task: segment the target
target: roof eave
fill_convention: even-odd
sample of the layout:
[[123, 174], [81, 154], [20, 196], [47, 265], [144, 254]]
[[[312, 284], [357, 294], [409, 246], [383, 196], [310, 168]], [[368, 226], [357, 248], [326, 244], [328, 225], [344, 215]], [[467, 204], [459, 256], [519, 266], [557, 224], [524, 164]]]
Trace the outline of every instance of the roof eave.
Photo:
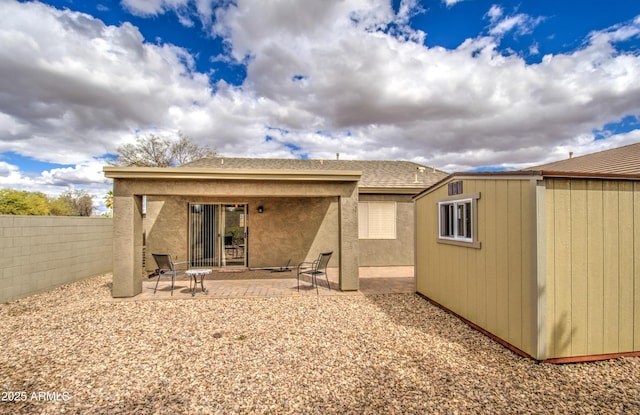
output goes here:
[[582, 172], [554, 171], [540, 171], [541, 175], [545, 177], [554, 178], [574, 178], [589, 179], [620, 180], [640, 180], [640, 175], [634, 174], [626, 174], [604, 173]]
[[376, 186], [362, 186], [358, 188], [359, 194], [393, 194], [410, 195], [414, 195], [419, 192], [425, 189], [425, 186], [417, 187], [406, 187], [390, 186], [386, 187]]
[[541, 180], [545, 178], [566, 178], [589, 179], [612, 180], [628, 180], [635, 181], [640, 180], [640, 175], [619, 174], [607, 173], [597, 173], [575, 172], [528, 170], [518, 170], [520, 171], [500, 172], [481, 172], [453, 173], [431, 186], [425, 189], [413, 197], [413, 200], [417, 200], [448, 182], [455, 179], [460, 180], [467, 178], [473, 178], [514, 179], [521, 179], [528, 178], [532, 180]]
[[190, 168], [168, 168], [146, 167], [103, 167], [105, 177], [115, 179], [136, 179], [159, 180], [258, 180], [293, 181], [359, 181], [362, 175], [361, 171], [337, 170], [290, 170], [272, 169], [254, 170], [232, 169]]

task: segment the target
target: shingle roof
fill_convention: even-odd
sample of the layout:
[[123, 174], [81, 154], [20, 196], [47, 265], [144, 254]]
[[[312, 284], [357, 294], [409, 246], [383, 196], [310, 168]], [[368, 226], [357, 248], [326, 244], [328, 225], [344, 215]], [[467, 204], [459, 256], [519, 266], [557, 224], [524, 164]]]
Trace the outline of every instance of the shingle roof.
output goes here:
[[577, 157], [567, 159], [542, 165], [530, 167], [524, 170], [533, 171], [541, 171], [545, 174], [559, 174], [563, 173], [569, 176], [578, 175], [627, 176], [636, 177], [640, 177], [640, 142], [634, 144]]
[[266, 170], [339, 170], [362, 171], [362, 176], [359, 184], [359, 188], [425, 188], [435, 183], [448, 174], [436, 169], [407, 161], [357, 160], [314, 160], [292, 159], [244, 158], [232, 158], [216, 157], [214, 158], [205, 158], [183, 165], [185, 167], [220, 169]]

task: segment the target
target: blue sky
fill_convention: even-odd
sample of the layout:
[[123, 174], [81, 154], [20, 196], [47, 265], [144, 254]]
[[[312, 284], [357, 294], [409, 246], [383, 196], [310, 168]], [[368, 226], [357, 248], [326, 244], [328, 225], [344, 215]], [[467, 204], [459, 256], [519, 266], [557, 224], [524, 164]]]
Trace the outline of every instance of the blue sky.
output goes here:
[[634, 0], [586, 1], [503, 1], [459, 0], [408, 1], [358, 0], [307, 2], [292, 0], [110, 0], [98, 1], [64, 0], [33, 2], [0, 0], [0, 147], [0, 186], [58, 194], [72, 187], [88, 190], [99, 204], [111, 185], [100, 170], [119, 145], [133, 141], [137, 135], [154, 134], [174, 139], [180, 130], [199, 144], [211, 146], [224, 156], [263, 157], [333, 158], [338, 151], [343, 159], [407, 159], [449, 171], [515, 169], [565, 158], [571, 150], [577, 156], [640, 141], [640, 2]]

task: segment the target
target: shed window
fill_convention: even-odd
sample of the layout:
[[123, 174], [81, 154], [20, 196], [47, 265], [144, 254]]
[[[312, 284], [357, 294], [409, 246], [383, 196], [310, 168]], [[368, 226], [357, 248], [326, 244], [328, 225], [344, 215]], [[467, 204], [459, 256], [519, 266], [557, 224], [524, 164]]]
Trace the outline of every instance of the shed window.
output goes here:
[[476, 232], [477, 226], [475, 217], [476, 201], [477, 197], [470, 197], [470, 198], [447, 200], [438, 202], [439, 216], [439, 240], [469, 243], [473, 243], [477, 240]]
[[396, 239], [396, 202], [359, 202], [359, 239]]

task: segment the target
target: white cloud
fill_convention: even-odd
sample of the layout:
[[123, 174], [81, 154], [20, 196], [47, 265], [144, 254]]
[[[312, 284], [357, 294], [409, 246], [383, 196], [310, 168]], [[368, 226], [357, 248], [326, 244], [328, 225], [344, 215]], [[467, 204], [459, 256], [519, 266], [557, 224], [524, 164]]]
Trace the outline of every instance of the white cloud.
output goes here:
[[488, 12], [487, 11], [487, 15], [490, 19], [492, 23], [494, 23], [503, 16], [504, 13], [503, 8], [497, 5], [492, 5]]
[[532, 33], [536, 26], [537, 26], [545, 19], [542, 17], [533, 17], [522, 13], [506, 16], [503, 9], [497, 5], [493, 5], [485, 16], [489, 17], [491, 23], [490, 25], [489, 32], [492, 36], [501, 37], [508, 33], [513, 31], [517, 35], [523, 35]]
[[[122, 6], [132, 14], [143, 17], [153, 17], [164, 14], [168, 12], [173, 12], [176, 16], [181, 24], [187, 27], [193, 27], [194, 23], [191, 17], [192, 13], [189, 0], [121, 0]], [[204, 12], [211, 11], [206, 9], [205, 3], [210, 3], [211, 0], [198, 0], [197, 10]]]
[[536, 42], [535, 42], [531, 44], [529, 48], [529, 54], [532, 55], [537, 55], [540, 53], [539, 48], [539, 44]]
[[90, 16], [68, 11], [60, 11], [38, 3], [23, 3], [5, 2], [0, 17], [0, 95], [0, 125], [11, 125], [10, 136], [2, 136], [0, 151], [11, 150], [46, 161], [67, 163], [86, 158], [87, 154], [98, 155], [114, 151], [116, 146], [136, 128], [147, 126], [163, 126], [171, 106], [190, 107], [210, 100], [211, 94], [208, 77], [192, 71], [193, 59], [185, 50], [169, 45], [159, 46], [145, 43], [138, 29], [127, 23], [118, 27], [106, 25]]
[[517, 167], [548, 161], [549, 157], [564, 157], [568, 147], [576, 154], [610, 143], [627, 143], [639, 139], [636, 133], [611, 137], [594, 145], [592, 131], [630, 114], [640, 116], [640, 56], [618, 52], [614, 43], [639, 36], [640, 18], [590, 35], [581, 49], [566, 54], [545, 56], [539, 64], [529, 64], [517, 56], [506, 56], [497, 49], [502, 35], [532, 30], [539, 20], [523, 15], [509, 16], [496, 5], [488, 12], [490, 35], [468, 39], [455, 49], [428, 48], [420, 41], [425, 35], [408, 27], [409, 16], [422, 12], [415, 1], [404, 1], [396, 14], [386, 0], [357, 0], [302, 3], [296, 0], [227, 2], [223, 8], [208, 0], [191, 3], [184, 1], [128, 2], [126, 7], [143, 16], [190, 8], [202, 22], [212, 22], [211, 31], [225, 38], [233, 58], [247, 64], [247, 80], [239, 88], [221, 81], [212, 86], [207, 75], [196, 72], [192, 55], [177, 46], [148, 44], [133, 25], [108, 26], [89, 16], [33, 3], [4, 2], [0, 9], [0, 151], [11, 151], [40, 160], [75, 165], [71, 168], [50, 170], [35, 178], [0, 164], [0, 181], [55, 190], [66, 184], [103, 183], [97, 158], [138, 134], [172, 135], [181, 130], [199, 143], [210, 145], [226, 156], [286, 157], [303, 154], [323, 158], [360, 158], [411, 159], [452, 171], [490, 165]]
[[140, 16], [154, 16], [162, 14], [168, 11], [176, 11], [187, 8], [189, 0], [121, 0], [122, 5], [133, 14]]
[[[470, 38], [456, 49], [427, 48], [420, 44], [381, 33], [364, 30], [362, 26], [347, 20], [363, 2], [344, 2], [334, 7], [309, 12], [309, 20], [285, 17], [291, 10], [257, 3], [246, 2], [218, 13], [219, 32], [228, 38], [238, 61], [249, 55], [247, 87], [278, 109], [277, 125], [306, 137], [305, 131], [316, 129], [334, 131], [334, 140], [323, 140], [328, 155], [340, 151], [348, 156], [387, 154], [405, 158], [424, 153], [447, 155], [448, 165], [468, 168], [496, 162], [496, 155], [508, 159], [515, 148], [521, 149], [517, 161], [535, 163], [559, 143], [567, 143], [609, 121], [640, 112], [640, 87], [634, 83], [640, 66], [640, 59], [632, 54], [612, 54], [610, 39], [636, 35], [637, 23], [618, 28], [603, 41], [591, 42], [576, 52], [548, 57], [540, 64], [529, 65], [519, 56], [503, 56], [497, 49], [500, 37], [509, 32], [527, 34], [542, 20], [522, 14], [511, 16], [495, 5], [488, 14], [492, 23], [489, 37]], [[368, 20], [383, 27], [395, 17], [380, 5], [379, 12]], [[351, 131], [353, 137], [368, 137], [355, 146], [346, 146], [339, 131]], [[598, 31], [590, 39], [602, 39]], [[442, 165], [444, 159], [432, 158]], [[476, 155], [470, 158], [465, 150]]]
[[105, 164], [104, 160], [93, 159], [78, 163], [74, 167], [57, 168], [42, 172], [40, 179], [44, 184], [53, 185], [86, 185], [94, 183], [110, 183], [110, 181], [104, 177], [103, 168]]
[[11, 184], [12, 185], [18, 183], [25, 183], [25, 178], [21, 177], [20, 170], [17, 166], [4, 162], [0, 161], [0, 187], [10, 187], [6, 184]]
[[443, 2], [448, 6], [446, 7], [451, 7], [465, 0], [443, 0]]
[[75, 189], [82, 189], [92, 196], [96, 215], [107, 211], [103, 198], [112, 187], [111, 181], [105, 178], [101, 168], [106, 164], [103, 160], [93, 159], [79, 163], [74, 167], [54, 169], [37, 173], [24, 173], [19, 167], [6, 162], [0, 161], [0, 188], [8, 188], [33, 192], [41, 192], [51, 197], [56, 197], [68, 190]]

